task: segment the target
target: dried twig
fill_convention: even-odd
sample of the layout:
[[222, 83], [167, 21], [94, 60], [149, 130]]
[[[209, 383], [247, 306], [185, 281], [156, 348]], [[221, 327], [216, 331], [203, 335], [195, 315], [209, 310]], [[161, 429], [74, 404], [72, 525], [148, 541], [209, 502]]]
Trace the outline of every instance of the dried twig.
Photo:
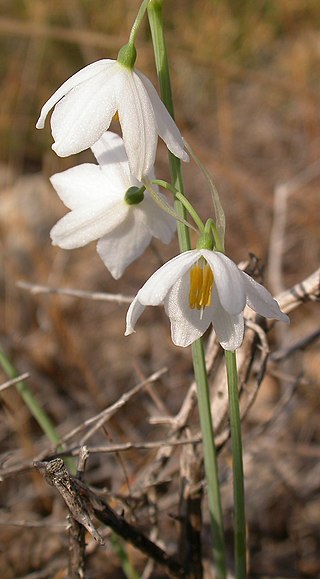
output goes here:
[[30, 377], [29, 373], [24, 373], [18, 376], [13, 379], [7, 381], [0, 385], [0, 392], [24, 380], [25, 380]]
[[179, 514], [181, 525], [180, 545], [179, 550], [184, 564], [188, 572], [189, 579], [201, 579], [203, 575], [202, 563], [201, 544], [202, 515], [201, 511], [202, 493], [202, 485], [198, 483], [202, 481], [203, 475], [202, 457], [199, 453], [194, 445], [189, 445], [182, 448], [180, 460], [180, 468], [181, 484]]
[[[69, 551], [68, 572], [68, 576], [71, 579], [83, 579], [85, 566], [85, 528], [82, 523], [75, 519], [71, 511], [68, 517], [69, 521]], [[83, 478], [86, 462], [89, 455], [88, 451], [86, 447], [82, 447], [80, 451], [78, 460], [77, 477], [81, 481]]]
[[48, 462], [35, 463], [34, 466], [41, 472], [48, 483], [57, 489], [66, 503], [74, 519], [84, 526], [100, 544], [104, 543], [103, 539], [92, 523], [92, 516], [94, 515], [102, 522], [113, 530], [118, 535], [135, 546], [149, 557], [153, 559], [163, 566], [173, 575], [177, 577], [186, 577], [185, 569], [178, 561], [171, 557], [132, 525], [129, 524], [123, 517], [118, 515], [112, 508], [92, 491], [81, 481], [69, 474], [65, 467], [62, 459], [58, 458]]
[[12, 36], [19, 36], [42, 37], [48, 39], [53, 39], [69, 43], [78, 43], [82, 45], [92, 46], [111, 49], [118, 43], [126, 43], [125, 36], [121, 41], [118, 36], [110, 35], [103, 33], [89, 31], [86, 29], [76, 29], [36, 23], [26, 20], [1, 17], [0, 22], [0, 33]]
[[167, 368], [164, 367], [151, 375], [141, 382], [140, 382], [130, 390], [126, 392], [114, 403], [96, 415], [86, 420], [79, 426], [75, 428], [61, 439], [61, 443], [65, 443], [88, 426], [94, 424], [94, 426], [82, 439], [80, 443], [82, 445], [100, 428], [121, 408], [135, 395], [144, 387], [160, 378], [163, 374], [167, 372]]
[[[201, 443], [202, 439], [199, 434], [189, 439], [163, 440], [141, 443], [127, 443], [111, 444], [107, 446], [96, 446], [88, 447], [89, 454], [112, 453], [126, 451], [134, 449], [139, 450], [159, 449], [160, 451], [164, 448], [180, 446], [188, 444], [196, 444]], [[58, 457], [71, 455], [76, 457], [79, 453], [82, 447], [76, 447], [59, 453], [48, 456], [48, 451], [42, 451], [40, 456], [41, 460], [20, 462], [19, 464], [0, 469], [0, 481], [23, 472], [28, 471], [33, 468], [35, 462], [42, 462], [44, 458], [51, 460]]]
[[285, 232], [287, 220], [288, 198], [294, 193], [299, 190], [308, 183], [320, 175], [320, 162], [316, 161], [301, 171], [291, 179], [284, 183], [279, 184], [275, 187], [274, 196], [273, 224], [270, 236], [269, 251], [269, 286], [273, 293], [277, 294], [283, 291], [282, 262], [285, 249]]
[[308, 334], [292, 344], [288, 347], [277, 351], [271, 354], [270, 359], [275, 362], [285, 359], [289, 357], [299, 350], [303, 350], [310, 345], [320, 337], [320, 329], [318, 329]]
[[22, 280], [17, 282], [17, 287], [29, 291], [32, 295], [43, 294], [62, 295], [66, 296], [75, 297], [83, 299], [90, 299], [96, 301], [103, 301], [116, 302], [119, 304], [127, 304], [132, 302], [134, 298], [130, 296], [125, 296], [121, 294], [113, 294], [101, 292], [92, 292], [74, 289], [62, 288], [58, 288], [30, 283]]
[[[301, 282], [298, 283], [290, 289], [286, 290], [278, 295], [276, 297], [280, 307], [284, 312], [288, 314], [303, 303], [310, 301], [320, 301], [320, 268], [319, 268]], [[273, 325], [274, 321], [268, 322], [268, 326]]]
[[[105, 453], [112, 453], [131, 450], [133, 449], [140, 450], [161, 449], [165, 449], [168, 447], [172, 447], [181, 446], [189, 444], [197, 444], [203, 441], [199, 434], [189, 439], [165, 440], [167, 439], [155, 441], [142, 443], [133, 443], [129, 442], [127, 443], [111, 444], [107, 446], [89, 446], [88, 450], [90, 454]], [[72, 455], [75, 456], [79, 453], [79, 448], [72, 449]], [[70, 454], [71, 451], [67, 451], [59, 454], [62, 456], [65, 454]]]

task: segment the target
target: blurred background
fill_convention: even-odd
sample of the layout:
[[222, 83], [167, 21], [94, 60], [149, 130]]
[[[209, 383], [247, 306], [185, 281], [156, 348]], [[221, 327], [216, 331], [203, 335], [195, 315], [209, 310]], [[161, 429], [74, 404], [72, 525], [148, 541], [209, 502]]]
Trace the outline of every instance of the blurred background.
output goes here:
[[[158, 266], [178, 251], [176, 242], [168, 247], [155, 242], [117, 283], [112, 279], [95, 252], [95, 244], [69, 252], [51, 246], [49, 231], [66, 210], [48, 181], [49, 176], [81, 162], [94, 162], [90, 150], [62, 160], [51, 149], [52, 139], [48, 119], [44, 131], [34, 129], [42, 105], [65, 80], [88, 63], [103, 58], [114, 58], [126, 40], [140, 4], [135, 0], [0, 0], [0, 218], [1, 282], [0, 313], [1, 347], [19, 373], [29, 372], [28, 385], [63, 435], [112, 403], [137, 382], [165, 365], [170, 367], [153, 391], [142, 392], [108, 423], [108, 428], [95, 434], [92, 443], [165, 439], [166, 427], [150, 423], [150, 417], [177, 414], [192, 378], [190, 352], [171, 345], [168, 323], [160, 308], [147, 310], [134, 337], [123, 338], [126, 305], [30, 291], [16, 285], [22, 281], [49, 287], [133, 295]], [[168, 0], [163, 3], [177, 125], [217, 184], [227, 219], [227, 252], [235, 262], [246, 260], [250, 252], [259, 258], [265, 284], [274, 295], [300, 282], [319, 268], [320, 84], [320, 5], [318, 0]], [[245, 432], [251, 577], [320, 577], [319, 419], [319, 304], [307, 302], [292, 313], [290, 329], [277, 327], [270, 335], [270, 348], [273, 353], [298, 343], [295, 353], [271, 376], [267, 374], [244, 426]], [[0, 435], [3, 469], [17, 469], [5, 476], [1, 500], [0, 527], [0, 572], [2, 577], [65, 577], [66, 545], [63, 529], [47, 524], [45, 536], [41, 527], [29, 527], [20, 521], [64, 520], [64, 509], [59, 499], [25, 464], [49, 446], [13, 387], [2, 392]], [[89, 460], [89, 481], [115, 495], [127, 492], [126, 479], [133, 483], [154, 455], [133, 450], [123, 455], [96, 455]], [[193, 163], [183, 166], [188, 195], [204, 219], [212, 214], [211, 201], [205, 180]], [[158, 88], [147, 18], [138, 35], [136, 65]], [[91, 549], [89, 577], [124, 577], [116, 555]], [[168, 515], [177, 508], [173, 499], [178, 492], [173, 483], [162, 506], [159, 528], [174, 545], [176, 523]], [[169, 180], [165, 147], [160, 143], [157, 161], [157, 177]], [[138, 519], [148, 533], [150, 522], [146, 513], [139, 510]], [[231, 504], [226, 491], [225, 508], [230, 515]], [[262, 435], [255, 438], [256, 427], [262, 427]], [[165, 577], [155, 568], [152, 577]], [[1, 384], [8, 376], [0, 370]]]

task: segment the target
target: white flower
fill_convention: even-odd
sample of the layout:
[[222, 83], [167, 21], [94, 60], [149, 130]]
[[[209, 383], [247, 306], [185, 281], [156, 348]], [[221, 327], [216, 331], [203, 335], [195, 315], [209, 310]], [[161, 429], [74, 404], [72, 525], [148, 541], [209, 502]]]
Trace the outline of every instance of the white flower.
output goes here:
[[242, 271], [226, 256], [220, 252], [204, 249], [186, 251], [172, 259], [155, 272], [138, 292], [127, 313], [126, 336], [134, 332], [135, 325], [147, 305], [158, 305], [164, 302], [165, 310], [171, 321], [171, 334], [174, 344], [184, 347], [189, 345], [202, 336], [211, 323], [222, 347], [227, 350], [235, 350], [242, 344], [244, 329], [243, 311], [246, 304], [263, 316], [289, 322], [289, 317], [282, 313], [278, 304], [267, 290]]
[[130, 187], [135, 186], [139, 188], [143, 185], [131, 175], [122, 139], [112, 132], [106, 132], [92, 148], [99, 165], [86, 163], [53, 175], [50, 179], [60, 198], [71, 211], [62, 218], [52, 229], [50, 234], [53, 244], [65, 249], [71, 249], [81, 247], [98, 238], [97, 250], [104, 263], [115, 279], [119, 278], [127, 266], [143, 253], [153, 236], [166, 243], [170, 242], [176, 227], [175, 220], [161, 209], [145, 191], [142, 203], [130, 205], [125, 201], [125, 194]]
[[44, 105], [37, 123], [37, 128], [43, 128], [48, 112], [55, 106], [51, 119], [52, 134], [55, 142], [52, 147], [57, 154], [62, 157], [77, 153], [93, 145], [109, 127], [113, 116], [118, 113], [131, 172], [139, 180], [150, 171], [154, 164], [158, 135], [163, 139], [171, 152], [182, 160], [187, 161], [189, 157], [185, 151], [181, 135], [175, 123], [160, 99], [153, 85], [142, 73], [129, 69], [115, 60], [103, 59], [86, 66], [67, 80], [51, 97]]

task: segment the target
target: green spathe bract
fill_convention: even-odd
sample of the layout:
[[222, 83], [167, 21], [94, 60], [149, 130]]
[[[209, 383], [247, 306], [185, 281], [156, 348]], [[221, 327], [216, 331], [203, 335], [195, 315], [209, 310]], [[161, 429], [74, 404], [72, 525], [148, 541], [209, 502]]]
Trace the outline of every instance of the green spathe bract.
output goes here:
[[143, 201], [144, 197], [144, 195], [145, 187], [137, 188], [139, 187], [133, 186], [126, 191], [125, 196], [125, 202], [129, 205], [135, 205], [139, 204]]
[[203, 232], [202, 232], [197, 241], [196, 245], [196, 249], [200, 249], [198, 250], [204, 249], [213, 250], [214, 245], [213, 241], [212, 236], [209, 232], [205, 231]]
[[130, 70], [133, 70], [135, 62], [137, 57], [137, 53], [134, 44], [129, 43], [127, 44], [126, 44], [119, 50], [117, 59], [118, 63], [122, 65], [126, 68]]

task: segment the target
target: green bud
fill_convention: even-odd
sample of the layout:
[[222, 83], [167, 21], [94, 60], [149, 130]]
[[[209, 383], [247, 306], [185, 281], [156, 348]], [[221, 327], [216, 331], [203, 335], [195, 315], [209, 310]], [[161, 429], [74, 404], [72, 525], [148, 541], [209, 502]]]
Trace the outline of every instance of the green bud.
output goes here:
[[196, 244], [196, 249], [204, 249], [213, 250], [214, 242], [211, 233], [204, 231], [199, 237]]
[[134, 45], [129, 43], [125, 45], [119, 50], [119, 51], [117, 59], [118, 62], [122, 65], [130, 70], [134, 69], [135, 60], [136, 62], [137, 53]]
[[133, 186], [126, 191], [125, 196], [125, 198], [124, 196], [125, 202], [129, 205], [136, 205], [142, 202], [144, 198], [144, 194], [145, 188], [144, 186], [140, 188]]

